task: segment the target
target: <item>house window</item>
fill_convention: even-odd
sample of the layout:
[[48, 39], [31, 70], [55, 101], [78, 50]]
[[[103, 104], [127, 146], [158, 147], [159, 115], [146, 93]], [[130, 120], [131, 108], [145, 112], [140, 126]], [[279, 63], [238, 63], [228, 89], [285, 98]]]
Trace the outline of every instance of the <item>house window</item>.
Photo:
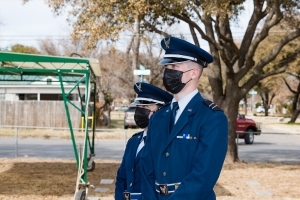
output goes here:
[[27, 100], [37, 100], [37, 94], [28, 94], [26, 95], [27, 97], [26, 101]]
[[[77, 97], [76, 94], [70, 94], [68, 97], [68, 99], [72, 101], [72, 100], [76, 100], [79, 99], [75, 97]], [[62, 101], [63, 99], [63, 98], [62, 94], [59, 94], [58, 97], [58, 99]]]
[[19, 98], [19, 100], [37, 100], [37, 94], [18, 94]]
[[0, 94], [0, 100], [5, 100], [5, 94]]

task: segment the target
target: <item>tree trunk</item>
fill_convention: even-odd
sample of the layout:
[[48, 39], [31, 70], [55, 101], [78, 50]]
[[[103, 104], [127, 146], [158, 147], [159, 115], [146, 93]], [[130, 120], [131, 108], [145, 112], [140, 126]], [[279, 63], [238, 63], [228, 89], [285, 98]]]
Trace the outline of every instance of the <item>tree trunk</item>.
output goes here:
[[103, 113], [103, 117], [102, 124], [103, 126], [107, 126], [109, 129], [111, 126], [110, 111], [110, 109], [106, 109], [108, 110], [104, 110]]
[[239, 161], [237, 149], [236, 138], [236, 119], [238, 112], [238, 102], [239, 101], [235, 102], [232, 101], [236, 99], [226, 99], [229, 101], [225, 101], [222, 107], [228, 119], [228, 126], [229, 124], [228, 133], [228, 149], [226, 157], [226, 162], [231, 163]]
[[247, 115], [247, 102], [248, 104], [247, 99], [247, 94], [244, 98], [244, 111], [246, 117]]
[[133, 43], [133, 57], [132, 66], [133, 70], [138, 69], [138, 65], [139, 63], [138, 58], [139, 60], [139, 55], [140, 39], [141, 41], [140, 34], [140, 21], [138, 15], [136, 18], [135, 38], [135, 39]]
[[295, 123], [295, 122], [297, 119], [300, 113], [300, 110], [296, 110], [292, 112], [291, 120], [287, 123]]
[[294, 93], [294, 97], [292, 105], [293, 105], [292, 108], [292, 115], [291, 119], [289, 123], [295, 123], [296, 120], [299, 114], [300, 110], [300, 101], [299, 103], [300, 97], [299, 99], [300, 93], [300, 82], [298, 85], [298, 89], [296, 93]]
[[268, 107], [265, 107], [265, 116], [268, 116], [268, 109], [269, 111]]
[[290, 85], [289, 85], [285, 79], [282, 80], [284, 80], [286, 85], [288, 88], [293, 94], [292, 110], [292, 114], [291, 119], [288, 123], [295, 123], [296, 120], [299, 114], [300, 110], [300, 101], [299, 103], [300, 97], [299, 99], [300, 93], [300, 81], [298, 84], [297, 89], [296, 91], [292, 89]]

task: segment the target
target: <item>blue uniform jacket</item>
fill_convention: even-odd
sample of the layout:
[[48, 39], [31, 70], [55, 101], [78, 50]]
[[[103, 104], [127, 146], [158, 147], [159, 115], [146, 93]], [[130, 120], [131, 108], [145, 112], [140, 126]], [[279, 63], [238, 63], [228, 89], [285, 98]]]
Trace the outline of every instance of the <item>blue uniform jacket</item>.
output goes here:
[[[142, 199], [156, 200], [154, 199], [165, 200], [215, 200], [216, 198], [213, 188], [216, 183], [221, 171], [224, 160], [226, 155], [228, 139], [228, 121], [223, 111], [214, 110], [204, 103], [205, 101], [198, 92], [189, 102], [177, 121], [169, 136], [169, 127], [171, 111], [170, 106], [163, 107], [152, 116], [148, 128], [147, 139], [141, 157], [142, 167], [141, 171], [142, 179]], [[182, 182], [174, 192], [165, 196], [160, 194], [155, 191], [155, 180], [160, 184], [168, 184]], [[184, 134], [190, 134], [190, 139], [183, 139]]]
[[124, 200], [123, 193], [126, 189], [127, 192], [134, 193], [140, 193], [141, 191], [141, 178], [140, 167], [141, 169], [140, 162], [140, 156], [143, 149], [143, 147], [139, 152], [137, 156], [136, 157], [136, 152], [143, 135], [143, 131], [136, 134], [128, 140], [126, 147], [121, 164], [117, 172], [116, 180], [115, 195], [115, 199], [118, 200]]

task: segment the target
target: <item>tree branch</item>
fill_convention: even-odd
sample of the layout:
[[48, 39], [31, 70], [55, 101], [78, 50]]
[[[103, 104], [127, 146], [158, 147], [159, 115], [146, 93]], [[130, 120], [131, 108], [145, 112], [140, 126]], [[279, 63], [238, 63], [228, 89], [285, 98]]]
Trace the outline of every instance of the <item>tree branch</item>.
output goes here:
[[[187, 23], [188, 24], [189, 24], [195, 28], [199, 33], [203, 39], [207, 41], [211, 44], [215, 46], [216, 48], [220, 50], [224, 48], [220, 45], [214, 40], [206, 35], [202, 29], [194, 22], [189, 18], [178, 14], [179, 13], [172, 13], [173, 16]], [[209, 17], [208, 15], [207, 17]]]
[[[227, 25], [228, 21], [223, 20], [222, 24], [219, 19], [219, 17], [217, 17], [215, 24], [215, 30], [219, 39], [219, 43], [224, 47], [220, 52], [222, 59], [226, 65], [229, 70], [233, 73], [233, 65], [236, 61], [239, 56], [239, 50], [233, 40], [231, 31], [228, 27]], [[222, 31], [224, 32], [222, 35], [220, 28], [222, 25]], [[230, 38], [223, 35], [225, 34], [230, 36]]]
[[81, 55], [77, 53], [73, 52], [74, 53], [71, 53], [70, 57], [77, 56], [81, 57], [82, 59], [82, 55]]
[[288, 72], [286, 73], [296, 78], [300, 81], [300, 74], [296, 74], [296, 72]]
[[134, 40], [135, 34], [132, 34], [128, 44], [126, 48], [126, 55], [129, 55], [130, 50], [132, 47], [133, 42]]
[[[270, 29], [274, 26], [279, 23], [282, 18], [282, 14], [279, 9], [278, 0], [275, 1], [278, 3], [275, 3], [273, 10], [271, 10], [269, 15], [268, 16], [261, 32], [256, 35], [255, 39], [254, 39], [249, 47], [248, 52], [247, 52], [245, 57], [245, 61], [244, 65], [246, 65], [247, 72], [254, 64], [253, 57], [260, 42], [264, 40], [268, 35]], [[243, 77], [246, 74], [242, 74]]]
[[[255, 68], [255, 71], [260, 72], [264, 66], [276, 58], [276, 57], [279, 53], [283, 47], [291, 41], [295, 39], [300, 36], [300, 28], [298, 29], [290, 34], [289, 34], [282, 38], [271, 52], [271, 53], [259, 62]], [[288, 59], [295, 59], [300, 50], [300, 48], [296, 49], [294, 53], [293, 53], [285, 59], [281, 61], [287, 63], [291, 61]]]
[[253, 1], [254, 5], [254, 9], [246, 31], [241, 44], [240, 51], [240, 55], [238, 63], [238, 67], [241, 68], [244, 64], [246, 55], [249, 49], [249, 47], [253, 38], [257, 26], [260, 21], [266, 16], [266, 12], [262, 12], [263, 4], [259, 1], [261, 0], [255, 0]]
[[294, 94], [298, 93], [296, 92], [298, 91], [293, 90], [288, 83], [284, 77], [283, 80], [290, 91], [291, 92]]
[[200, 44], [195, 31], [193, 26], [189, 25], [189, 27], [191, 34], [193, 38], [193, 40], [195, 44], [195, 45], [200, 47]]
[[[225, 97], [223, 90], [223, 84], [222, 71], [222, 67], [220, 59], [220, 55], [216, 45], [209, 43], [209, 45], [211, 52], [210, 52], [214, 59], [214, 61], [212, 64], [212, 68], [209, 69], [210, 72], [207, 72], [210, 74], [209, 79], [209, 84], [210, 82], [212, 88], [214, 88], [213, 93], [213, 99], [217, 99], [217, 98], [221, 101], [222, 101], [222, 97]], [[204, 26], [205, 24], [205, 29], [207, 36], [214, 39], [213, 21], [211, 17], [209, 16], [205, 16], [207, 17], [203, 19]]]
[[146, 27], [150, 29], [152, 31], [159, 34], [164, 36], [165, 37], [169, 36], [171, 35], [167, 33], [156, 28], [154, 24], [153, 26], [151, 23], [144, 19], [143, 21]]
[[[263, 68], [264, 67], [270, 62], [276, 58], [276, 57], [284, 46], [289, 42], [300, 36], [300, 29], [297, 29], [297, 30], [288, 35], [287, 35], [280, 40], [276, 46], [269, 55], [268, 55], [257, 64], [253, 72], [253, 73], [258, 74], [260, 74]], [[242, 79], [249, 70], [250, 68], [250, 66], [243, 66], [236, 75], [236, 81], [238, 81]], [[287, 57], [288, 58], [294, 59], [297, 54], [298, 54], [299, 49], [297, 49], [294, 53]]]
[[285, 58], [281, 60], [277, 66], [277, 69], [269, 72], [262, 75], [257, 74], [259, 73], [254, 73], [250, 79], [246, 82], [242, 88], [246, 89], [247, 91], [251, 89], [253, 85], [257, 84], [259, 81], [271, 76], [279, 74], [285, 72], [287, 68], [289, 63], [295, 60], [297, 56], [300, 52], [300, 48], [299, 48], [295, 50], [294, 53]]

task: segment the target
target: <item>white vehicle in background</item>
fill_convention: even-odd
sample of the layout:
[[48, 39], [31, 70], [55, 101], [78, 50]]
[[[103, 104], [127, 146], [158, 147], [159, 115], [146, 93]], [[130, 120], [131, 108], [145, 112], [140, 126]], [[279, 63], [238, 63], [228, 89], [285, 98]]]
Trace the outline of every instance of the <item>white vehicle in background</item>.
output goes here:
[[[265, 110], [264, 106], [260, 106], [256, 108], [256, 112], [259, 113], [264, 113], [265, 111]], [[271, 109], [268, 109], [268, 112], [271, 112]]]

